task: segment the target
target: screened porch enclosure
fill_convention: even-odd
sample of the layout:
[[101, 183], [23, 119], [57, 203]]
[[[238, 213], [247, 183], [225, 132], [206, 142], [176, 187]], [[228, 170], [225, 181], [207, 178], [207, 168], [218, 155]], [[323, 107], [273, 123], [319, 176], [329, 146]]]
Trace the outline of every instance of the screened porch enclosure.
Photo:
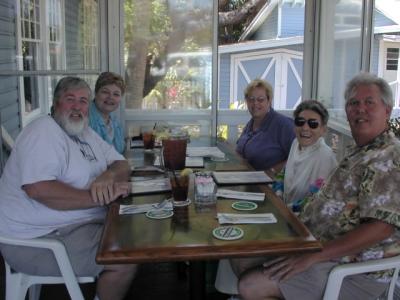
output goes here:
[[338, 156], [351, 140], [343, 109], [343, 90], [346, 82], [360, 71], [370, 71], [388, 79], [393, 89], [395, 97], [395, 116], [399, 107], [399, 73], [398, 69], [400, 20], [398, 5], [400, 1], [344, 0], [339, 1], [295, 0], [268, 1], [248, 26], [237, 44], [220, 45], [218, 41], [218, 6], [216, 0], [70, 0], [0, 0], [0, 116], [3, 135], [15, 139], [22, 128], [39, 116], [49, 113], [52, 103], [52, 93], [56, 83], [62, 76], [75, 75], [83, 77], [93, 86], [99, 73], [108, 70], [121, 74], [126, 79], [127, 91], [117, 115], [123, 121], [126, 137], [140, 134], [141, 129], [154, 125], [186, 128], [192, 136], [220, 136], [234, 143], [249, 117], [243, 98], [243, 89], [253, 78], [264, 78], [274, 86], [274, 108], [288, 115], [302, 99], [316, 98], [323, 102], [330, 110], [332, 116], [326, 141], [337, 148]]

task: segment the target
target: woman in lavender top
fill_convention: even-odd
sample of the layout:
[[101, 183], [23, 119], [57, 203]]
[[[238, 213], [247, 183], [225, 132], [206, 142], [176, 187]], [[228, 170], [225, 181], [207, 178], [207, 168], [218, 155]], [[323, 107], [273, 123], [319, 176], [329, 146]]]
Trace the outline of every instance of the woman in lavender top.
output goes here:
[[251, 82], [246, 88], [244, 94], [249, 112], [252, 117], [245, 127], [238, 141], [236, 150], [243, 158], [247, 159], [250, 165], [257, 170], [272, 170], [274, 173], [282, 169], [289, 155], [291, 144], [295, 137], [293, 121], [289, 118], [277, 112], [272, 108], [273, 92], [271, 85], [264, 80], [256, 79]]

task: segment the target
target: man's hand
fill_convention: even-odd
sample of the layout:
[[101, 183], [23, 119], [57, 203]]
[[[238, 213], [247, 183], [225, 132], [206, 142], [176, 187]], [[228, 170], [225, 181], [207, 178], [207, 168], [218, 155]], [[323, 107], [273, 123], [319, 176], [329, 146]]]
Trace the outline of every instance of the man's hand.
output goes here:
[[90, 187], [91, 196], [94, 202], [101, 206], [106, 205], [112, 202], [121, 196], [124, 197], [128, 196], [131, 190], [131, 184], [128, 182], [115, 182], [112, 180], [100, 180], [96, 179]]

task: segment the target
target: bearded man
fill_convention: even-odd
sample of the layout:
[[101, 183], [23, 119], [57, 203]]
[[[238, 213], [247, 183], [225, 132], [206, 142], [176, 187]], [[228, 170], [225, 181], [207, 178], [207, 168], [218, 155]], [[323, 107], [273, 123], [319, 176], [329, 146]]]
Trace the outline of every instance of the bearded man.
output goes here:
[[[125, 159], [113, 147], [102, 140], [88, 125], [88, 110], [91, 91], [86, 82], [78, 77], [65, 77], [58, 82], [54, 92], [52, 116], [43, 116], [32, 122], [22, 130], [15, 143], [0, 180], [0, 233], [4, 236], [28, 239], [38, 237], [54, 238], [63, 242], [70, 258], [76, 276], [98, 276], [97, 287], [97, 297], [101, 299], [123, 299], [136, 271], [136, 265], [96, 265], [95, 257], [102, 230], [106, 210], [105, 206], [120, 197], [128, 195], [130, 191], [129, 179], [130, 169]], [[60, 276], [60, 270], [50, 250], [0, 244], [0, 249], [4, 258], [14, 270], [29, 274], [53, 276]]]

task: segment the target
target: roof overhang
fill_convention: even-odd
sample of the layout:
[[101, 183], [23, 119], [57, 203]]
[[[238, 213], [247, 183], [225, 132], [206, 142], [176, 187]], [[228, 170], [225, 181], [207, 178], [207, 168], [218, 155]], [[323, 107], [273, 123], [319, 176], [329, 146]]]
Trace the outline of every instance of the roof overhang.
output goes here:
[[290, 45], [294, 45], [303, 44], [304, 40], [303, 36], [294, 37], [277, 39], [268, 40], [250, 41], [243, 42], [235, 44], [225, 45], [219, 46], [218, 49], [219, 54], [229, 53], [233, 53], [249, 51], [264, 49], [271, 48], [281, 47]]

